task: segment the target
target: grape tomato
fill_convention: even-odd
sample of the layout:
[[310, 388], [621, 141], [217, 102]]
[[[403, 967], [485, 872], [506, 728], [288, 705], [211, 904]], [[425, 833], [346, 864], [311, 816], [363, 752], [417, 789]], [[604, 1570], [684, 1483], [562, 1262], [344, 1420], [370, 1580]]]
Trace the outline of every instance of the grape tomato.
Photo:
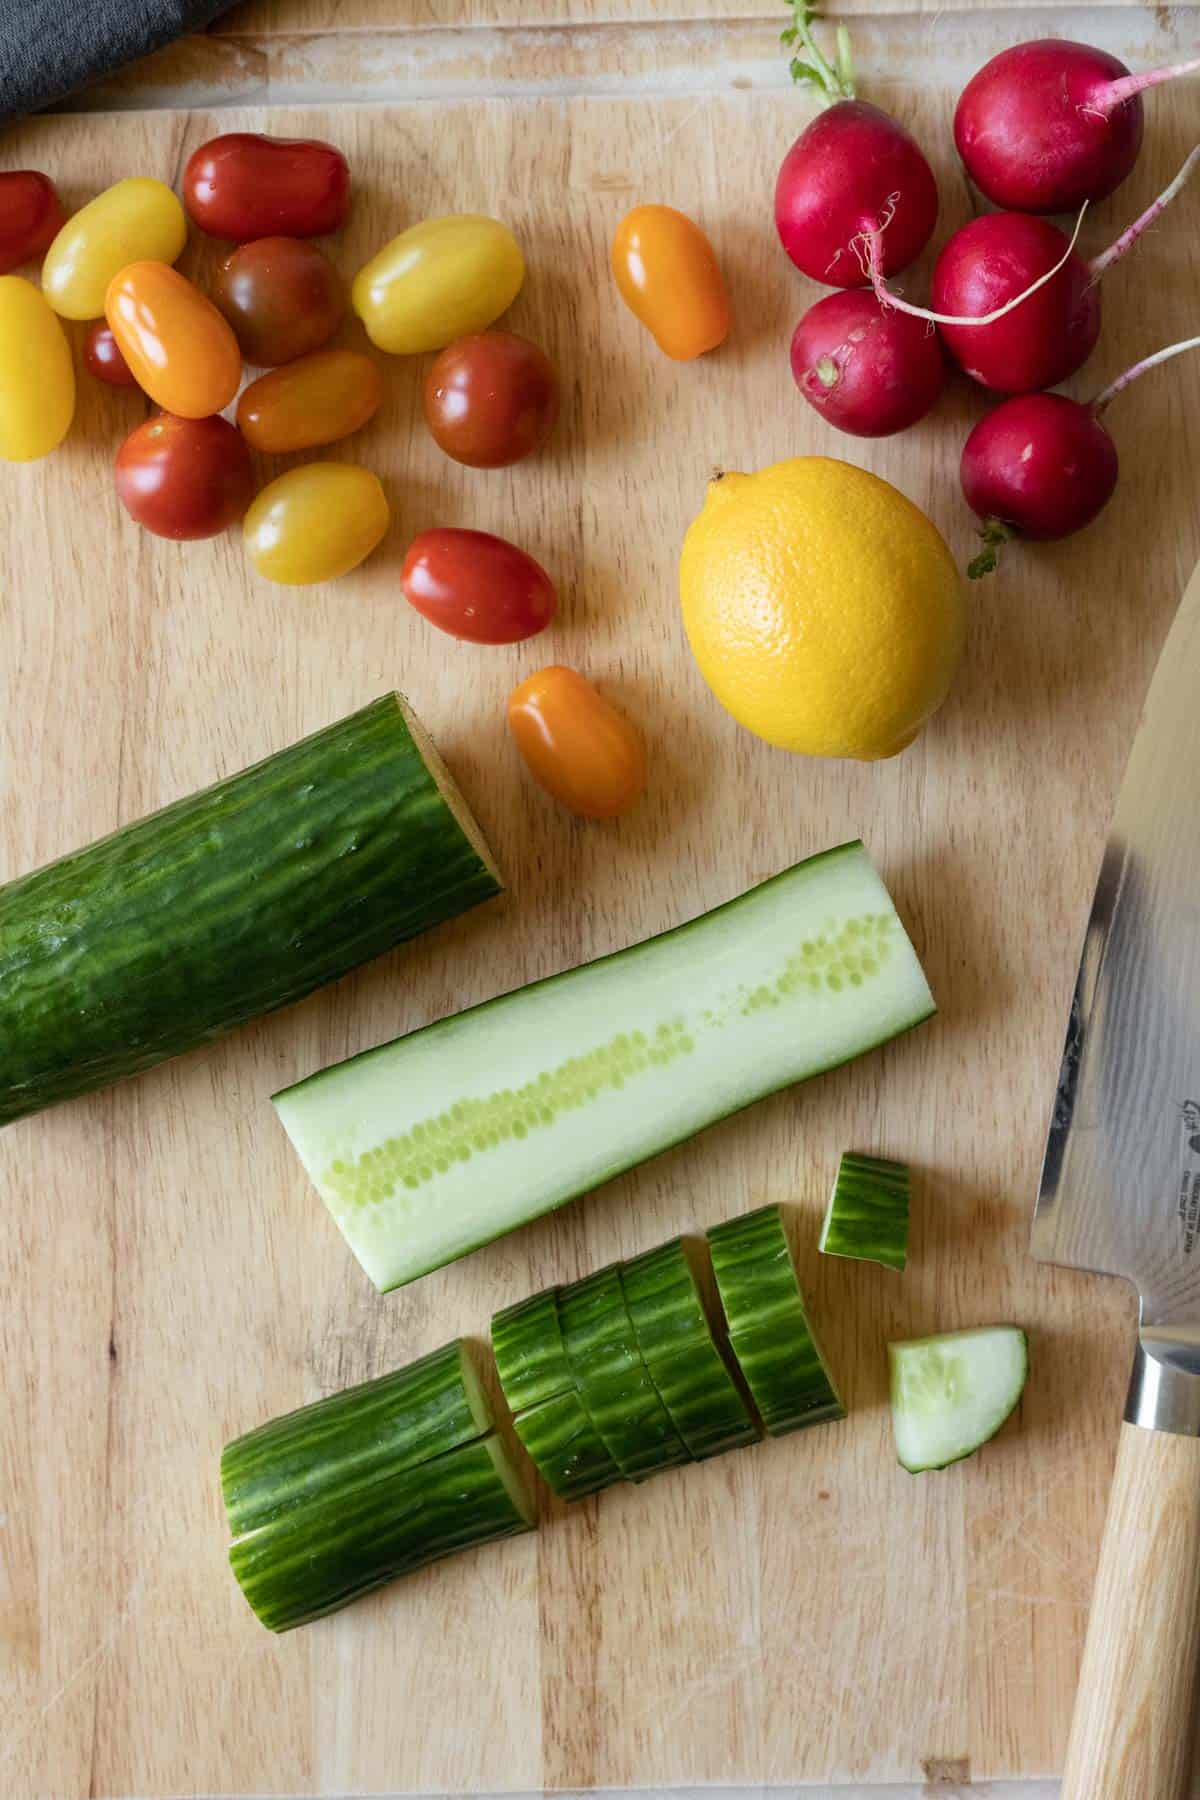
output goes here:
[[114, 387], [135, 387], [136, 381], [106, 321], [101, 318], [92, 324], [84, 339], [83, 358], [85, 365], [94, 378]]
[[643, 205], [632, 210], [619, 224], [611, 248], [611, 265], [621, 298], [671, 359], [689, 361], [723, 343], [730, 326], [730, 307], [725, 283], [710, 241], [692, 219], [666, 205]]
[[282, 585], [305, 585], [334, 579], [359, 565], [381, 541], [389, 524], [389, 506], [377, 476], [359, 466], [331, 462], [314, 462], [291, 470], [277, 478], [259, 493], [246, 515], [244, 525], [246, 549], [259, 574]]
[[523, 283], [525, 268], [521, 251], [509, 228], [487, 216], [464, 214], [426, 220], [395, 237], [358, 271], [352, 286], [352, 304], [376, 347], [393, 354], [412, 355], [441, 349], [458, 337], [487, 328], [512, 304]]
[[539, 448], [551, 431], [559, 413], [558, 381], [552, 363], [538, 347], [516, 333], [493, 331], [468, 335], [447, 346], [437, 357], [426, 378], [423, 398], [426, 421], [438, 446], [456, 461], [478, 469], [510, 466]]
[[555, 589], [545, 570], [527, 553], [502, 538], [480, 531], [455, 528], [436, 528], [420, 533], [409, 547], [401, 573], [401, 588], [411, 606], [431, 623], [454, 637], [481, 644], [519, 643], [541, 632], [553, 620], [557, 603]]
[[124, 268], [109, 286], [105, 310], [108, 324], [136, 382], [163, 410], [185, 418], [200, 418], [221, 411], [233, 399], [241, 382], [241, 353], [231, 328], [220, 312], [192, 283], [163, 262], [139, 261]]
[[342, 280], [329, 260], [317, 246], [298, 238], [268, 237], [243, 244], [220, 264], [214, 286], [214, 300], [233, 328], [246, 360], [266, 368], [281, 365], [321, 348], [332, 338], [344, 316], [346, 303]]
[[130, 178], [115, 183], [74, 214], [59, 231], [47, 253], [42, 272], [43, 291], [54, 310], [66, 318], [87, 321], [104, 315], [107, 289], [116, 275], [130, 263], [146, 261], [174, 264], [186, 242], [186, 217], [177, 196], [163, 182], [149, 178]]
[[0, 275], [0, 458], [9, 461], [29, 461], [46, 455], [63, 440], [72, 422], [75, 403], [75, 379], [70, 347], [61, 323], [40, 291], [21, 276]]
[[518, 749], [532, 776], [550, 795], [574, 813], [593, 819], [613, 818], [627, 812], [643, 794], [647, 778], [646, 754], [640, 733], [577, 670], [552, 665], [528, 677], [509, 695], [508, 722]]
[[65, 213], [54, 183], [41, 172], [29, 170], [0, 172], [0, 275], [43, 256], [65, 221]]
[[380, 370], [370, 357], [355, 351], [336, 349], [315, 352], [264, 375], [244, 389], [238, 404], [237, 424], [255, 451], [278, 454], [334, 443], [356, 431], [376, 413], [382, 397], [383, 385]]
[[272, 236], [309, 237], [335, 231], [343, 224], [350, 203], [350, 172], [345, 158], [335, 146], [319, 140], [284, 139], [256, 133], [230, 133], [212, 139], [193, 152], [186, 166], [183, 183], [184, 199], [190, 217], [206, 234], [240, 243]]
[[175, 540], [194, 540], [215, 536], [242, 517], [254, 496], [255, 480], [249, 449], [236, 428], [220, 416], [183, 418], [163, 413], [146, 420], [128, 436], [118, 452], [114, 474], [119, 498], [133, 519], [156, 535]]

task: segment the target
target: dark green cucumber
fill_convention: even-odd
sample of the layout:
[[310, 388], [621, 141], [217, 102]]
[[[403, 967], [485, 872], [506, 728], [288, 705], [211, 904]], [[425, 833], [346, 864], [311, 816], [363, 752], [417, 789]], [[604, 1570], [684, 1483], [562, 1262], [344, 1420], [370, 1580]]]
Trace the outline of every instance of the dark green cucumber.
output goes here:
[[709, 1229], [708, 1236], [715, 1277], [728, 1324], [730, 1343], [766, 1429], [774, 1436], [846, 1415], [816, 1341], [805, 1310], [779, 1208], [771, 1205]]
[[620, 1266], [622, 1287], [639, 1348], [658, 1393], [691, 1457], [699, 1460], [758, 1441], [760, 1433], [715, 1342], [682, 1238], [676, 1238]]
[[323, 1494], [398, 1473], [484, 1435], [493, 1425], [490, 1406], [465, 1344], [459, 1339], [413, 1364], [274, 1419], [227, 1444], [221, 1458], [221, 1485], [231, 1535], [240, 1536], [321, 1498]]
[[396, 1577], [460, 1549], [532, 1529], [533, 1514], [520, 1479], [498, 1438], [492, 1435], [449, 1451], [433, 1460], [372, 1481], [329, 1484], [320, 1497], [238, 1539], [230, 1548], [230, 1564], [247, 1600], [263, 1625], [282, 1632], [327, 1614]]
[[842, 1157], [823, 1226], [819, 1247], [825, 1254], [873, 1261], [902, 1272], [906, 1267], [910, 1201], [910, 1172], [904, 1163], [846, 1152]]
[[552, 1288], [495, 1313], [491, 1325], [491, 1339], [501, 1386], [513, 1415], [574, 1389], [558, 1316], [557, 1289]]
[[573, 1389], [545, 1399], [515, 1417], [514, 1424], [519, 1439], [553, 1493], [562, 1500], [575, 1500], [622, 1481], [622, 1472], [608, 1452], [578, 1394]]
[[559, 1315], [569, 1363], [583, 1404], [613, 1460], [628, 1479], [636, 1481], [689, 1460], [687, 1452], [656, 1389], [642, 1357], [623, 1294], [619, 1265], [614, 1264], [559, 1291]]
[[499, 880], [484, 843], [422, 729], [400, 697], [392, 694], [262, 762], [0, 889], [0, 1124], [136, 1073], [301, 997], [410, 937], [497, 893]]

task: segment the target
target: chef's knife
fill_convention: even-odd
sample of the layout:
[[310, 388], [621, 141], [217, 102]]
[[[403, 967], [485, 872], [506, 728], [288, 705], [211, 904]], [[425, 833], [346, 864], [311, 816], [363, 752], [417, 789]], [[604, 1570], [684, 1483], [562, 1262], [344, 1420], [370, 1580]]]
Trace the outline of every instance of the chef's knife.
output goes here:
[[1188, 587], [1157, 667], [1122, 784], [1089, 921], [1072, 1006], [1033, 1230], [1033, 1252], [1041, 1260], [1123, 1277], [1136, 1286], [1140, 1300], [1139, 1337], [1100, 1560], [1068, 1753], [1062, 1800], [1177, 1800], [1186, 1792], [1200, 1630], [1200, 567]]

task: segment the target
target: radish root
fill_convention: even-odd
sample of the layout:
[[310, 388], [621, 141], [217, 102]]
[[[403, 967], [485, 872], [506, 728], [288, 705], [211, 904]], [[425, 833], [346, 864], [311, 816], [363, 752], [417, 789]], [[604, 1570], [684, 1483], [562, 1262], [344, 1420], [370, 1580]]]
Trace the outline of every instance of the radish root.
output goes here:
[[888, 289], [881, 271], [879, 240], [892, 215], [888, 213], [882, 218], [878, 227], [864, 231], [852, 246], [880, 304], [935, 324], [947, 324], [959, 326], [981, 326], [993, 323], [1007, 315], [1053, 278], [1065, 265], [1073, 253], [1087, 208], [1087, 201], [1081, 208], [1070, 240], [1058, 261], [1024, 290], [996, 309], [973, 318], [943, 314], [908, 302]]
[[1196, 145], [1190, 153], [1174, 179], [1140, 216], [1104, 251], [1090, 261], [1089, 266], [1093, 282], [1098, 281], [1103, 275], [1161, 215], [1183, 189], [1200, 159], [1200, 145]]
[[1184, 352], [1200, 347], [1200, 336], [1195, 336], [1164, 348], [1142, 359], [1124, 372], [1100, 392], [1090, 404], [1089, 409], [1095, 417], [1100, 417], [1112, 401], [1132, 383], [1153, 368]]
[[1132, 74], [1113, 81], [1104, 91], [1104, 96], [1099, 110], [1106, 116], [1122, 104], [1148, 88], [1196, 71], [1200, 69], [1200, 57], [1139, 74]]

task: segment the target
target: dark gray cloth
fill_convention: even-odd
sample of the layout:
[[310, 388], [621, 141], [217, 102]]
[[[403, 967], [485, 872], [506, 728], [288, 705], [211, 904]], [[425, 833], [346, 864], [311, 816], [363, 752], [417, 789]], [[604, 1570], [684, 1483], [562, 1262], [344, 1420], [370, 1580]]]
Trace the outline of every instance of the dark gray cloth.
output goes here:
[[203, 28], [229, 6], [233, 0], [0, 0], [0, 120], [10, 119], [54, 104], [87, 84], [185, 34]]

